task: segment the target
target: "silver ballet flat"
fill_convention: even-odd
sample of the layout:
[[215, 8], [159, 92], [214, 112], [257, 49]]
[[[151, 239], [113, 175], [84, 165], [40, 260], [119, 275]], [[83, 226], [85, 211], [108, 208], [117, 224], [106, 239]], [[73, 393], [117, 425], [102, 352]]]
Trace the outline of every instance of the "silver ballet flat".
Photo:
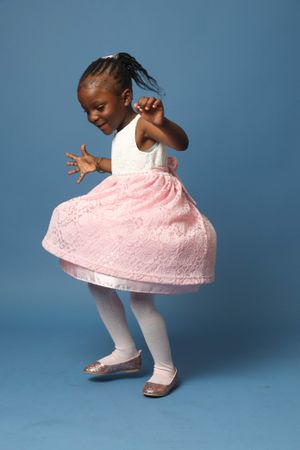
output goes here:
[[93, 362], [87, 365], [83, 370], [84, 373], [95, 375], [106, 375], [114, 373], [121, 373], [136, 372], [141, 369], [141, 354], [142, 350], [139, 350], [137, 356], [126, 361], [118, 364], [106, 365], [98, 361]]
[[145, 396], [154, 397], [161, 397], [166, 395], [179, 384], [179, 380], [177, 372], [177, 368], [173, 378], [170, 383], [166, 385], [157, 383], [150, 382], [146, 382], [143, 389], [143, 393]]

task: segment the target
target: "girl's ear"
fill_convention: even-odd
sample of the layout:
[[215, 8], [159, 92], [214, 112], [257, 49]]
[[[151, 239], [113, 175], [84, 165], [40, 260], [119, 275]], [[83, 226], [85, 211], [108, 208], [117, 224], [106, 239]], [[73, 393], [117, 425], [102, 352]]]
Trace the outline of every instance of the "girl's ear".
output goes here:
[[124, 101], [124, 106], [127, 106], [131, 104], [132, 100], [132, 93], [130, 89], [128, 88], [126, 88], [122, 93], [121, 95]]

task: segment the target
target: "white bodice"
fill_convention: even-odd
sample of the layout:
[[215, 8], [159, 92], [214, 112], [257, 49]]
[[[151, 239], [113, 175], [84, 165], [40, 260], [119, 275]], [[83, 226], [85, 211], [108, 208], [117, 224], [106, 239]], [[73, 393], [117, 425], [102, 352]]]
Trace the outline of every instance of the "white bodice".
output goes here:
[[135, 131], [137, 122], [141, 115], [137, 114], [135, 118], [120, 131], [115, 133], [112, 142], [111, 157], [112, 175], [123, 175], [135, 173], [143, 173], [148, 172], [151, 168], [160, 166], [167, 167], [168, 158], [165, 145], [157, 141], [150, 149], [141, 151], [137, 146], [135, 139]]

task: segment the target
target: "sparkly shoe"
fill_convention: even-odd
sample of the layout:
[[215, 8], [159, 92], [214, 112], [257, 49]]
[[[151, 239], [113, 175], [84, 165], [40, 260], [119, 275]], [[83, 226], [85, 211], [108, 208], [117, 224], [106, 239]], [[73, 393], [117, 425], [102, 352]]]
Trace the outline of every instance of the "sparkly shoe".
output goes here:
[[84, 373], [95, 375], [106, 375], [114, 373], [136, 372], [140, 370], [141, 366], [141, 354], [142, 350], [138, 350], [138, 356], [137, 356], [126, 361], [121, 363], [115, 364], [106, 365], [98, 361], [93, 362], [88, 365], [83, 369]]
[[173, 378], [169, 384], [167, 385], [150, 382], [146, 382], [144, 386], [143, 393], [145, 396], [156, 397], [161, 397], [167, 395], [172, 389], [178, 385], [179, 381], [177, 372], [177, 368]]

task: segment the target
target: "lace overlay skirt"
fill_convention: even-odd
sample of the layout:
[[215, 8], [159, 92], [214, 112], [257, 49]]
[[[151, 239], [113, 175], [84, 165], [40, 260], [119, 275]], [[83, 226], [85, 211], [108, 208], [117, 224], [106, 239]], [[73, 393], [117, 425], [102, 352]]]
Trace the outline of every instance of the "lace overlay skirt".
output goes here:
[[42, 242], [43, 248], [60, 258], [61, 268], [73, 277], [96, 284], [127, 290], [168, 294], [187, 292], [196, 292], [202, 284], [214, 282], [217, 235], [212, 223], [197, 209], [195, 200], [189, 194], [176, 174], [177, 158], [168, 157], [168, 167], [155, 167], [144, 173], [122, 174], [111, 174], [86, 194], [68, 200], [58, 205], [53, 211], [47, 233]]

